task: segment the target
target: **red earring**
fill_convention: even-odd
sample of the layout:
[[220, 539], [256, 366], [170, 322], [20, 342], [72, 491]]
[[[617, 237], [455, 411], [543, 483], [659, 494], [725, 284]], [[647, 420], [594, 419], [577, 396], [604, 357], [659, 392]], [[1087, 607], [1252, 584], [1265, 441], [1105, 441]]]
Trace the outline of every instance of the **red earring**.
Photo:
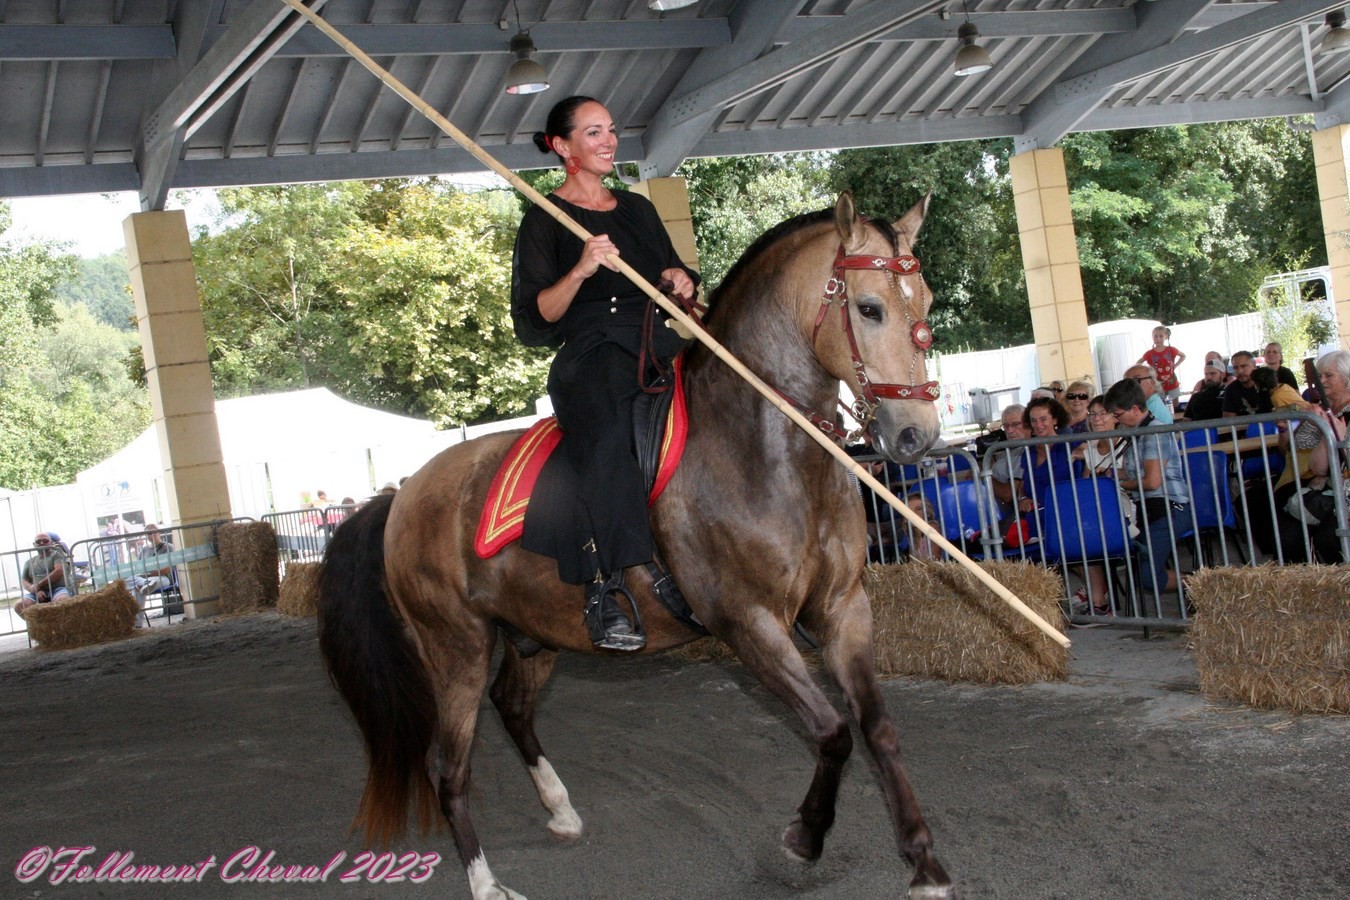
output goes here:
[[574, 175], [578, 173], [581, 167], [579, 159], [574, 156], [568, 156], [565, 161], [565, 170], [568, 175]]

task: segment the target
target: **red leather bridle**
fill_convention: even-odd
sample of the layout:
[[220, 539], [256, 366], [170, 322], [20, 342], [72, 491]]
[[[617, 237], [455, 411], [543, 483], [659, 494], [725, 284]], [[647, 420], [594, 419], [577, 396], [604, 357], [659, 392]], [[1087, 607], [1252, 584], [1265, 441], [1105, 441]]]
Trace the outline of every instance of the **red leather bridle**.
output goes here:
[[[858, 431], [863, 431], [874, 418], [880, 399], [899, 399], [935, 402], [940, 396], [940, 386], [935, 380], [920, 384], [875, 383], [869, 378], [858, 348], [848, 309], [848, 299], [845, 270], [885, 271], [891, 274], [893, 288], [898, 296], [901, 292], [895, 280], [897, 276], [918, 275], [921, 271], [919, 260], [911, 255], [888, 257], [868, 255], [847, 255], [841, 242], [833, 267], [832, 274], [825, 287], [812, 338], [814, 345], [832, 305], [839, 307], [841, 328], [848, 340], [857, 387], [857, 395], [850, 413], [860, 423]], [[910, 337], [916, 348], [925, 353], [933, 344], [932, 333], [922, 315], [922, 304], [917, 316], [905, 306], [911, 320]], [[818, 414], [810, 413], [811, 421], [823, 430], [837, 438], [844, 439], [854, 437]], [[800, 408], [800, 404], [785, 396], [789, 401]]]

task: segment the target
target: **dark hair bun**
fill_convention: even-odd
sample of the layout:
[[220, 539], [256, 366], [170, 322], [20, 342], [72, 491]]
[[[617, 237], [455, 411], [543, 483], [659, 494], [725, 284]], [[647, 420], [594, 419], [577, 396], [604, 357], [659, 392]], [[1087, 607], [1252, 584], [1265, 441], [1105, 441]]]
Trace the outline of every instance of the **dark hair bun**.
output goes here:
[[553, 152], [549, 144], [548, 139], [544, 132], [540, 131], [534, 133], [532, 137], [534, 143], [542, 153], [549, 153]]

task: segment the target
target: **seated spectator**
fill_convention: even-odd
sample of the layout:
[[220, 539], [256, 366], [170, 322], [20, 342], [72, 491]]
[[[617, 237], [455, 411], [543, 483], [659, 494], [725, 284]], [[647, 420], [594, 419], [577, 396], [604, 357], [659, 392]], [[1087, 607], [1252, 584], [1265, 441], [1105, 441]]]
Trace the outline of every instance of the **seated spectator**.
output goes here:
[[1146, 407], [1156, 424], [1173, 424], [1173, 416], [1159, 390], [1157, 375], [1149, 365], [1137, 364], [1125, 370], [1124, 377], [1139, 384], [1145, 397]]
[[1067, 428], [1067, 433], [1083, 433], [1091, 430], [1088, 416], [1089, 410], [1089, 403], [1094, 392], [1093, 387], [1089, 382], [1079, 380], [1071, 383], [1063, 397], [1063, 402], [1068, 413], [1069, 421]]
[[1282, 348], [1278, 342], [1271, 342], [1266, 345], [1264, 356], [1264, 365], [1276, 373], [1278, 382], [1292, 388], [1297, 394], [1298, 388], [1298, 382], [1293, 372], [1283, 365]]
[[[1081, 455], [1084, 462], [1084, 477], [1114, 479], [1126, 448], [1125, 439], [1108, 437], [1087, 441], [1080, 445]], [[1077, 615], [1090, 611], [1098, 615], [1110, 615], [1112, 611], [1109, 601], [1105, 566], [1097, 564], [1085, 565], [1085, 585], [1076, 591], [1071, 611]], [[1117, 429], [1116, 417], [1106, 409], [1103, 395], [1098, 395], [1089, 401], [1090, 432], [1104, 432]], [[1139, 533], [1132, 523], [1135, 517], [1133, 500], [1120, 491], [1121, 510], [1130, 524], [1132, 538]]]
[[[1221, 388], [1233, 379], [1231, 373], [1228, 359], [1217, 351], [1210, 351], [1205, 354], [1204, 366], [1217, 365], [1223, 374], [1220, 384]], [[1201, 390], [1206, 384], [1207, 378], [1203, 377], [1194, 386], [1191, 393], [1193, 394]]]
[[[1345, 461], [1338, 458], [1337, 448], [1329, 446], [1319, 429], [1310, 429], [1318, 441], [1310, 448], [1308, 492], [1287, 501], [1283, 510], [1300, 523], [1296, 527], [1300, 532], [1306, 524], [1313, 548], [1319, 561], [1327, 565], [1344, 562], [1340, 539], [1336, 533], [1338, 525], [1335, 513], [1334, 498], [1325, 495], [1332, 465], [1345, 469]], [[1345, 442], [1350, 413], [1350, 351], [1338, 350], [1322, 355], [1316, 365], [1331, 411], [1319, 408], [1320, 414], [1326, 419], [1337, 442]], [[1288, 534], [1286, 527], [1281, 527], [1282, 538]], [[1295, 434], [1295, 444], [1302, 443]]]
[[[910, 527], [909, 550], [910, 557], [919, 559], [936, 560], [943, 558], [943, 554], [926, 534], [915, 528]], [[939, 521], [927, 499], [917, 492], [906, 497], [906, 505], [929, 525], [940, 533], [942, 529]]]
[[[1190, 520], [1188, 490], [1179, 449], [1174, 436], [1168, 433], [1142, 436], [1126, 450], [1116, 481], [1123, 491], [1138, 498], [1136, 523], [1141, 535], [1134, 543], [1139, 553], [1141, 586], [1156, 593], [1175, 590], [1177, 586], [1177, 573], [1167, 565], [1173, 549], [1173, 537], [1185, 530]], [[1143, 390], [1138, 382], [1127, 378], [1113, 385], [1104, 396], [1105, 407], [1116, 416], [1118, 424], [1126, 429], [1144, 428], [1156, 423], [1149, 412]]]
[[1252, 379], [1256, 368], [1253, 355], [1247, 351], [1238, 351], [1231, 356], [1235, 380], [1225, 387], [1223, 394], [1223, 417], [1232, 417], [1258, 414], [1271, 411], [1269, 396], [1263, 395]]
[[[1019, 508], [1022, 513], [1028, 513], [1042, 507], [1053, 483], [1065, 481], [1073, 476], [1072, 448], [1068, 443], [1038, 445], [1029, 449], [1024, 463], [1023, 482], [1025, 493], [1019, 500]], [[1032, 437], [1054, 437], [1068, 427], [1068, 411], [1054, 399], [1039, 398], [1028, 403], [1023, 415], [1024, 423]]]
[[174, 549], [167, 533], [161, 531], [157, 524], [146, 525], [144, 532], [147, 542], [137, 553], [137, 560], [151, 562], [148, 566], [142, 568], [142, 573], [132, 577], [130, 586], [140, 609], [144, 610], [148, 595], [165, 591], [177, 586], [176, 573], [172, 565], [166, 564], [161, 566], [156, 564], [157, 558], [172, 553]]
[[[991, 467], [992, 491], [998, 514], [999, 523], [998, 532], [1002, 534], [1017, 516], [1017, 511], [1014, 505], [1014, 498], [1020, 494], [1025, 455], [1024, 451], [997, 450]], [[1014, 403], [1003, 410], [1001, 416], [1002, 430], [1007, 440], [1021, 440], [1031, 436], [1024, 422], [1025, 407]]]
[[33, 544], [37, 551], [24, 565], [21, 572], [22, 596], [14, 605], [14, 611], [21, 616], [26, 609], [35, 605], [65, 598], [69, 596], [66, 580], [67, 554], [63, 553], [58, 542], [51, 533], [39, 533], [35, 538]]
[[1184, 418], [1189, 421], [1201, 421], [1221, 418], [1223, 414], [1223, 391], [1225, 386], [1227, 373], [1225, 368], [1217, 362], [1207, 362], [1205, 366], [1204, 377], [1197, 385], [1196, 390], [1192, 393], [1184, 411]]

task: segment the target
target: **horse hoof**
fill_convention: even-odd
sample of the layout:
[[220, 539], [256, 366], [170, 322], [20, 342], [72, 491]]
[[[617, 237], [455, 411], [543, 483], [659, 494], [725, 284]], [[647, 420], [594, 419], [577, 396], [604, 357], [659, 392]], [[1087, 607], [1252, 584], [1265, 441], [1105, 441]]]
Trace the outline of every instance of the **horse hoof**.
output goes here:
[[909, 892], [909, 900], [955, 900], [956, 894], [953, 885], [911, 885]]
[[547, 829], [555, 838], [566, 841], [575, 840], [581, 836], [583, 829], [583, 824], [580, 817], [575, 811], [569, 810], [568, 812], [555, 814], [547, 824]]
[[784, 832], [782, 838], [783, 847], [790, 856], [801, 861], [812, 862], [819, 858], [822, 848], [820, 843], [812, 840], [799, 818], [793, 821]]

